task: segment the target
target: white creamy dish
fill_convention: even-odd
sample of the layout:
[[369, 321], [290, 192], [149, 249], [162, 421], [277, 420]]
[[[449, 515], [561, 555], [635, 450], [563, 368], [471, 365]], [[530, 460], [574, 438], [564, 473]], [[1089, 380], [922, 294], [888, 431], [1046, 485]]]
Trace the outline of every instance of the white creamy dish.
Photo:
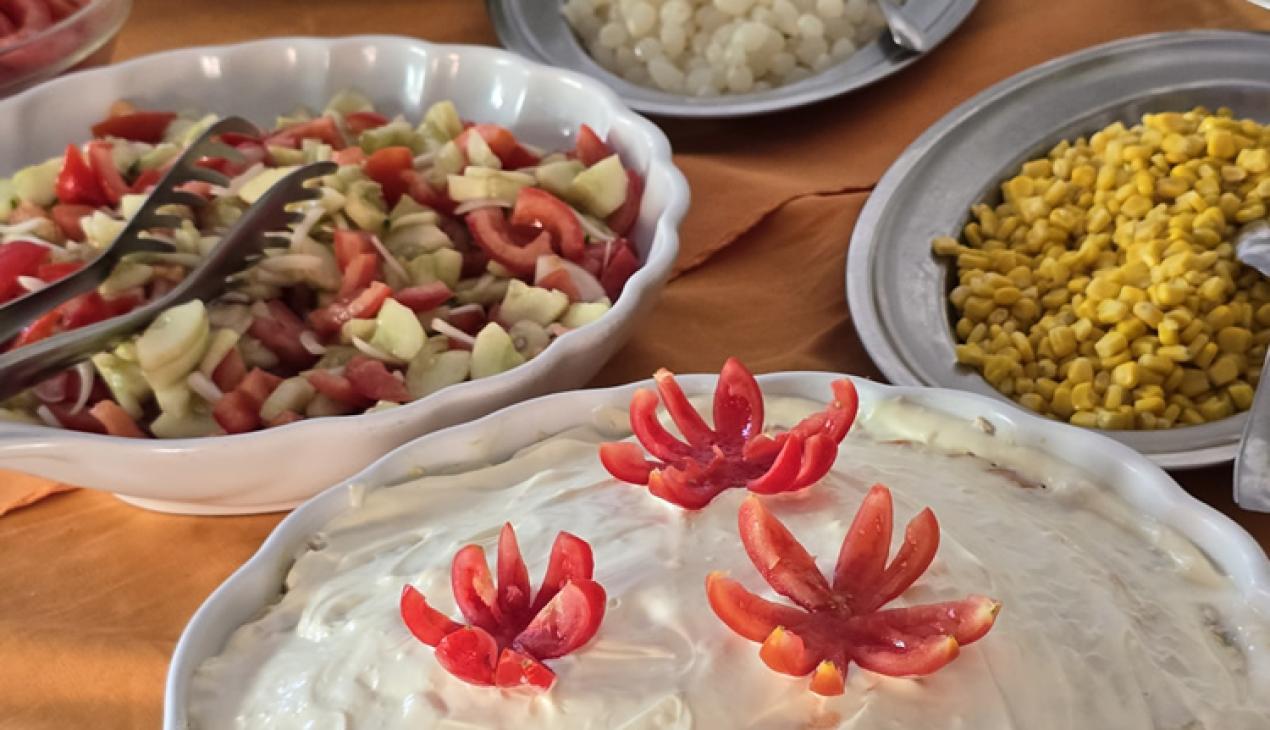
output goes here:
[[[191, 728], [749, 728], [964, 728], [978, 730], [1264, 729], [1270, 716], [1270, 619], [1245, 602], [1194, 546], [1169, 529], [1152, 524], [1075, 470], [987, 435], [970, 423], [888, 400], [851, 431], [829, 476], [806, 491], [763, 499], [827, 570], [863, 496], [877, 481], [891, 487], [898, 524], [929, 505], [940, 520], [943, 542], [931, 568], [895, 605], [953, 600], [973, 591], [998, 598], [1004, 606], [992, 632], [938, 673], [918, 680], [885, 678], [851, 666], [844, 695], [828, 698], [809, 693], [806, 679], [776, 675], [758, 659], [758, 646], [734, 634], [711, 612], [703, 589], [706, 573], [721, 569], [759, 595], [776, 598], [747, 558], [737, 535], [737, 509], [748, 492], [728, 489], [701, 511], [686, 511], [608, 476], [596, 456], [601, 430], [580, 429], [545, 440], [500, 465], [374, 490], [316, 534], [287, 577], [285, 594], [258, 619], [235, 632], [222, 654], [206, 662], [194, 676], [188, 704]], [[559, 678], [550, 693], [534, 695], [466, 684], [441, 669], [429, 647], [410, 637], [397, 612], [403, 584], [414, 584], [438, 610], [458, 618], [450, 591], [450, 561], [459, 548], [477, 542], [491, 554], [504, 520], [513, 522], [531, 575], [537, 582], [557, 531], [568, 530], [592, 543], [596, 578], [607, 590], [610, 604], [596, 638], [573, 654], [548, 662]], [[820, 406], [806, 400], [767, 399], [769, 424], [787, 427]], [[1010, 469], [963, 454], [969, 448]]]

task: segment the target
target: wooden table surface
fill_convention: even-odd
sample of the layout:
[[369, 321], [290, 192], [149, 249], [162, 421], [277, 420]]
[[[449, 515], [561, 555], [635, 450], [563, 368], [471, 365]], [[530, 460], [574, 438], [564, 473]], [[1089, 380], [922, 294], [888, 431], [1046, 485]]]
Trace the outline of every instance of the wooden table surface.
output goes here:
[[[1202, 27], [1270, 29], [1270, 13], [1241, 0], [1064, 0], [982, 0], [963, 28], [930, 56], [876, 87], [802, 110], [755, 119], [724, 122], [663, 122], [694, 191], [693, 208], [682, 228], [683, 255], [657, 308], [595, 383], [608, 384], [644, 378], [661, 365], [681, 372], [716, 370], [727, 355], [737, 355], [758, 371], [818, 369], [880, 377], [857, 339], [843, 300], [842, 269], [852, 226], [875, 181], [910, 141], [952, 107], [996, 81], [1034, 64], [1097, 43], [1146, 32]], [[0, 728], [138, 728], [159, 726], [166, 662], [187, 619], [212, 590], [254, 552], [281, 516], [201, 518], [153, 514], [128, 507], [106, 494], [82, 490], [55, 496], [0, 519]], [[166, 49], [285, 35], [407, 34], [438, 41], [495, 44], [496, 40], [479, 0], [304, 0], [225, 0], [213, 4], [176, 0], [136, 0], [132, 17], [118, 40], [117, 60]], [[1176, 474], [1188, 491], [1232, 517], [1270, 548], [1270, 516], [1241, 512], [1231, 502], [1229, 465]]]

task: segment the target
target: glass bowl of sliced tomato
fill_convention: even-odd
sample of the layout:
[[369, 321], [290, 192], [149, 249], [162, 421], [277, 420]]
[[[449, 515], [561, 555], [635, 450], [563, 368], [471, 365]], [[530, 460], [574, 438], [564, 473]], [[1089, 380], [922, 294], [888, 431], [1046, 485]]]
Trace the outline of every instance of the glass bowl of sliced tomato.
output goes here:
[[131, 8], [131, 0], [0, 0], [0, 98], [73, 69], [100, 65], [108, 61], [113, 51], [115, 39]]

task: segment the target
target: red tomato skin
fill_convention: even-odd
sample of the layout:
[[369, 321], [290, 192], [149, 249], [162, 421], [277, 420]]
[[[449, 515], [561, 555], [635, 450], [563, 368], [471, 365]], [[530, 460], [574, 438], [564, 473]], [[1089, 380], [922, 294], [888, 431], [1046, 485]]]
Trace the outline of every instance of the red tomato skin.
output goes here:
[[334, 150], [341, 150], [348, 146], [340, 130], [336, 127], [334, 119], [328, 116], [323, 116], [313, 120], [293, 124], [274, 133], [265, 140], [266, 146], [270, 145], [294, 148], [299, 148], [301, 140], [309, 138], [316, 139], [331, 146]]
[[630, 169], [626, 170], [628, 184], [626, 198], [621, 206], [606, 218], [606, 225], [620, 236], [628, 236], [638, 219], [644, 186], [642, 177]]
[[402, 403], [410, 400], [410, 396], [403, 382], [394, 377], [382, 362], [362, 356], [358, 356], [351, 359], [345, 368], [345, 375], [356, 392], [373, 401], [388, 401]]
[[364, 112], [355, 112], [345, 115], [345, 124], [351, 134], [359, 135], [365, 131], [383, 126], [389, 122], [388, 118], [383, 115], [373, 112], [362, 111]]
[[93, 213], [96, 208], [92, 206], [66, 203], [57, 203], [50, 209], [50, 216], [61, 231], [69, 240], [78, 241], [85, 241], [85, 236], [81, 223], [82, 218]]
[[573, 210], [566, 204], [548, 191], [538, 188], [527, 187], [521, 190], [517, 196], [510, 220], [513, 226], [540, 226], [551, 233], [560, 254], [566, 258], [576, 262], [583, 259], [585, 251], [585, 234]]
[[99, 187], [108, 202], [112, 205], [117, 205], [124, 194], [129, 193], [129, 187], [123, 179], [115, 165], [113, 157], [113, 145], [105, 142], [91, 142], [88, 151], [90, 165], [93, 173], [97, 179]]
[[229, 434], [243, 433], [255, 430], [261, 426], [258, 413], [259, 405], [252, 396], [240, 389], [224, 394], [213, 407], [212, 415], [219, 425]]
[[405, 288], [394, 293], [392, 298], [413, 311], [418, 312], [425, 312], [445, 304], [454, 294], [445, 283], [439, 281], [423, 285]]
[[137, 111], [132, 113], [108, 117], [92, 126], [93, 137], [113, 137], [154, 144], [162, 141], [167, 128], [177, 115], [171, 112], [151, 111]]
[[365, 231], [346, 229], [335, 230], [334, 239], [334, 250], [339, 268], [344, 270], [352, 259], [359, 254], [375, 253], [376, 251], [371, 241], [371, 234]]
[[589, 167], [615, 153], [598, 135], [588, 124], [581, 124], [575, 145], [574, 156], [585, 165]]
[[233, 392], [245, 394], [254, 404], [257, 410], [278, 385], [282, 382], [282, 378], [257, 367], [252, 369]]
[[371, 401], [357, 392], [350, 381], [345, 377], [326, 370], [315, 370], [308, 372], [305, 376], [309, 382], [318, 392], [335, 401], [359, 409], [363, 409], [371, 405]]
[[457, 205], [448, 195], [433, 188], [421, 174], [412, 169], [401, 172], [401, 178], [406, 184], [405, 193], [421, 205], [447, 215], [452, 215]]
[[105, 205], [109, 202], [93, 170], [85, 160], [78, 147], [72, 144], [67, 146], [62, 167], [57, 178], [55, 187], [58, 200], [63, 203], [90, 205], [95, 207]]
[[61, 312], [56, 309], [45, 314], [24, 328], [14, 340], [8, 349], [12, 350], [41, 340], [56, 334], [60, 329]]
[[66, 429], [92, 433], [102, 434], [106, 433], [106, 429], [100, 421], [89, 413], [87, 409], [82, 409], [76, 413], [72, 413], [72, 404], [60, 403], [58, 404], [50, 404], [46, 406], [53, 414], [56, 420]]
[[213, 371], [212, 380], [222, 392], [229, 392], [234, 390], [240, 385], [247, 374], [247, 369], [240, 352], [236, 346], [230, 350]]
[[102, 424], [107, 434], [115, 436], [134, 438], [145, 438], [146, 434], [129, 414], [113, 400], [106, 399], [98, 402], [89, 410], [89, 414]]
[[250, 326], [249, 333], [275, 354], [282, 362], [294, 368], [303, 368], [313, 363], [317, 358], [304, 347], [299, 338], [305, 329], [303, 321], [279, 300], [273, 300], [267, 303], [271, 317], [256, 317]]
[[350, 301], [337, 301], [322, 309], [316, 310], [310, 313], [308, 319], [311, 326], [320, 333], [331, 334], [337, 332], [344, 323], [354, 318], [367, 318], [375, 316], [393, 291], [381, 281], [374, 281]]
[[532, 276], [538, 256], [551, 254], [550, 235], [544, 232], [529, 244], [522, 247], [515, 243], [509, 223], [501, 210], [496, 208], [484, 208], [470, 212], [464, 219], [475, 241], [491, 258], [505, 266], [518, 276]]
[[363, 168], [368, 177], [380, 184], [387, 205], [390, 210], [408, 190], [409, 186], [402, 173], [412, 170], [414, 154], [408, 147], [396, 146], [378, 150], [366, 158]]
[[455, 140], [456, 145], [466, 154], [466, 145], [469, 135], [474, 134], [480, 135], [500, 161], [505, 169], [513, 170], [538, 164], [538, 158], [520, 145], [511, 131], [496, 124], [475, 124], [463, 131]]
[[36, 274], [40, 265], [48, 259], [50, 252], [46, 247], [26, 241], [13, 241], [0, 245], [0, 302], [4, 302], [22, 295], [26, 290], [17, 282], [18, 276], [32, 276]]
[[599, 278], [601, 283], [610, 299], [616, 301], [630, 277], [639, 269], [640, 263], [627, 239], [619, 239], [616, 243], [608, 264], [604, 269]]
[[338, 294], [339, 299], [345, 299], [355, 295], [375, 282], [381, 279], [380, 264], [380, 255], [376, 252], [358, 254], [352, 258], [345, 269]]

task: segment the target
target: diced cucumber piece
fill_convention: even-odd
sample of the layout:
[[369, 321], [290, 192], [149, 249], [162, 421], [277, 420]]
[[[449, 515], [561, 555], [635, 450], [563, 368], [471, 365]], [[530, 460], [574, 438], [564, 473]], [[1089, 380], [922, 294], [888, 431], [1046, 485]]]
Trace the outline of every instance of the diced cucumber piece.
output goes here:
[[297, 168], [293, 166], [266, 168], [249, 180], [239, 189], [238, 194], [241, 199], [249, 205], [253, 204], [263, 196], [267, 191]]
[[178, 118], [169, 125], [165, 133], [165, 141], [174, 143], [183, 148], [191, 144], [210, 127], [219, 120], [216, 114], [208, 114], [195, 121], [184, 118]]
[[305, 408], [304, 416], [311, 418], [342, 415], [348, 412], [348, 407], [318, 392], [310, 401]]
[[415, 285], [422, 285], [438, 281], [445, 283], [452, 290], [457, 286], [461, 272], [462, 264], [462, 255], [457, 250], [450, 248], [441, 248], [429, 253], [424, 253], [410, 260], [407, 266]]
[[469, 164], [475, 166], [493, 169], [502, 169], [501, 159], [495, 154], [481, 135], [474, 133], [467, 135], [464, 151]]
[[302, 413], [316, 394], [316, 390], [307, 379], [301, 376], [295, 376], [282, 381], [266, 399], [262, 405], [259, 414], [261, 419], [266, 422], [272, 421], [286, 411]]
[[96, 248], [105, 248], [112, 244], [127, 225], [125, 221], [116, 219], [98, 209], [89, 216], [84, 216], [81, 225], [85, 234], [86, 240]]
[[358, 140], [358, 144], [367, 154], [371, 154], [381, 149], [397, 146], [407, 147], [416, 155], [425, 151], [426, 145], [424, 137], [402, 119], [396, 119], [383, 126], [362, 132]]
[[354, 357], [360, 353], [356, 348], [342, 345], [330, 345], [312, 369], [314, 370], [331, 369], [344, 366]]
[[526, 320], [544, 327], [559, 318], [569, 306], [569, 298], [563, 292], [530, 286], [518, 279], [510, 279], [508, 284], [506, 293], [499, 308], [498, 315], [501, 320], [510, 323]]
[[229, 328], [219, 328], [212, 333], [207, 349], [198, 367], [199, 372], [210, 378], [216, 369], [224, 359], [236, 346], [241, 336], [236, 330]]
[[451, 101], [445, 100], [434, 104], [427, 110], [419, 127], [419, 131], [427, 142], [429, 149], [436, 149], [458, 136], [463, 131], [462, 122], [456, 107]]
[[345, 344], [351, 344], [354, 338], [362, 339], [368, 342], [373, 338], [377, 325], [377, 319], [372, 319], [354, 318], [346, 322], [341, 326], [340, 337], [340, 341]]
[[577, 176], [586, 169], [583, 164], [575, 160], [564, 160], [540, 165], [534, 172], [539, 186], [558, 197], [565, 198], [569, 193], [570, 185]]
[[122, 196], [119, 205], [119, 214], [126, 220], [131, 220], [140, 210], [148, 198], [148, 194], [134, 194], [130, 193]]
[[614, 154], [578, 174], [570, 184], [565, 197], [586, 212], [601, 218], [606, 218], [624, 203], [627, 192], [628, 184], [627, 175], [618, 156]]
[[332, 97], [323, 112], [334, 112], [344, 115], [361, 112], [374, 112], [373, 103], [362, 93], [353, 89], [346, 89], [338, 92]]
[[455, 142], [450, 141], [439, 147], [434, 156], [432, 169], [429, 175], [429, 181], [435, 185], [444, 184], [448, 176], [462, 172], [466, 163], [464, 153]]
[[174, 144], [165, 142], [154, 146], [137, 160], [138, 169], [142, 171], [161, 168], [168, 162], [180, 154], [181, 148]]
[[450, 248], [453, 244], [447, 234], [434, 224], [426, 223], [425, 224], [401, 227], [391, 231], [383, 240], [384, 245], [395, 255], [403, 259], [411, 260], [420, 255]]
[[[438, 219], [437, 213], [422, 205], [412, 197], [408, 195], [402, 195], [396, 204], [390, 212], [388, 217], [390, 222], [395, 227], [400, 220], [403, 225], [413, 225], [417, 223], [436, 223]], [[428, 217], [418, 220], [403, 220], [410, 216], [422, 213]]]
[[245, 210], [245, 205], [241, 200], [226, 196], [217, 196], [204, 205], [200, 212], [207, 227], [213, 231], [230, 228], [242, 215]]
[[118, 263], [107, 278], [98, 288], [99, 293], [105, 296], [115, 296], [122, 292], [147, 284], [153, 276], [155, 270], [150, 265], [129, 260], [123, 260]]
[[478, 333], [471, 352], [470, 373], [472, 379], [478, 379], [498, 374], [524, 363], [525, 359], [516, 349], [510, 336], [498, 323], [490, 322]]
[[499, 302], [505, 297], [509, 287], [509, 280], [487, 274], [478, 278], [461, 280], [452, 288], [455, 294], [456, 301], [460, 304], [479, 304], [487, 306]]
[[470, 371], [471, 353], [464, 350], [449, 350], [437, 353], [425, 347], [409, 364], [405, 378], [407, 388], [412, 398], [418, 399], [443, 388], [466, 380]]
[[265, 369], [275, 368], [279, 363], [277, 356], [257, 339], [248, 335], [241, 335], [238, 346], [247, 369], [258, 367]]
[[115, 347], [113, 354], [120, 359], [134, 364], [140, 362], [137, 353], [136, 344], [134, 340], [128, 340], [121, 343]]
[[363, 230], [377, 233], [381, 231], [387, 218], [387, 211], [382, 192], [378, 183], [368, 180], [360, 180], [351, 184], [346, 193], [347, 197], [344, 212]]
[[149, 152], [151, 148], [149, 144], [138, 142], [122, 140], [116, 140], [111, 149], [113, 161], [117, 170], [122, 174], [126, 175], [145, 153]]
[[143, 415], [142, 403], [150, 397], [152, 390], [149, 384], [144, 378], [140, 369], [134, 362], [130, 362], [110, 353], [98, 353], [92, 357], [91, 361], [100, 377], [107, 386], [116, 402], [134, 419], [140, 419]]
[[519, 353], [528, 360], [540, 354], [550, 343], [550, 338], [545, 328], [538, 324], [528, 320], [522, 320], [515, 323], [508, 328], [508, 333], [512, 340], [514, 345]]
[[306, 138], [301, 141], [300, 151], [303, 157], [303, 163], [309, 163], [327, 161], [332, 159], [334, 150], [331, 145], [327, 144], [315, 139], [310, 138]]
[[404, 361], [413, 358], [423, 346], [425, 337], [424, 329], [414, 312], [390, 297], [384, 302], [375, 320], [376, 326], [369, 343], [378, 349]]
[[161, 411], [165, 413], [169, 413], [176, 417], [184, 417], [190, 413], [193, 393], [183, 379], [170, 384], [154, 388], [154, 397]]
[[273, 161], [278, 165], [285, 166], [298, 166], [304, 164], [305, 160], [305, 154], [302, 150], [276, 145], [268, 145], [267, 148]]
[[196, 409], [192, 409], [182, 416], [178, 416], [166, 411], [162, 412], [150, 425], [150, 430], [153, 435], [159, 438], [193, 438], [214, 435], [221, 432], [220, 427], [210, 414]]
[[138, 356], [141, 367], [153, 385], [163, 386], [179, 380], [189, 373], [202, 358], [209, 335], [209, 323], [205, 307], [200, 300], [193, 300], [184, 304], [165, 310], [149, 325], [137, 341]]
[[314, 119], [314, 114], [311, 109], [303, 105], [297, 105], [287, 114], [276, 117], [275, 122], [275, 129], [280, 129], [300, 123], [310, 121]]
[[19, 199], [47, 208], [56, 200], [56, 180], [61, 170], [63, 158], [57, 157], [38, 164], [22, 168], [12, 178], [13, 189]]
[[457, 202], [463, 202], [471, 200], [494, 199], [513, 204], [521, 189], [532, 186], [536, 178], [522, 173], [492, 170], [468, 166], [462, 175], [450, 175], [447, 179], [447, 189], [451, 198]]
[[570, 304], [568, 308], [560, 319], [560, 323], [564, 326], [573, 329], [584, 326], [598, 319], [612, 307], [606, 299], [595, 302], [582, 302]]

